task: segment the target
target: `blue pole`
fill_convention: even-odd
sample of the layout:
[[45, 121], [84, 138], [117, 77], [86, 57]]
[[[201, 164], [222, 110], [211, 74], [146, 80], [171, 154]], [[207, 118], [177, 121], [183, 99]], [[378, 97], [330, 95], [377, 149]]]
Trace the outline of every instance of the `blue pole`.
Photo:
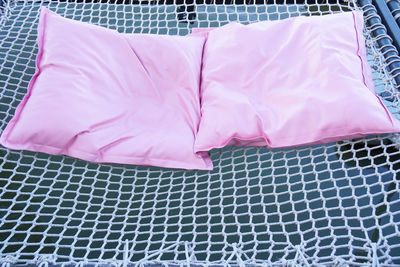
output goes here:
[[400, 28], [400, 2], [397, 0], [386, 0], [387, 5], [398, 25]]
[[[366, 24], [372, 28], [372, 35], [377, 38], [377, 43], [381, 50], [384, 56], [389, 70], [392, 74], [397, 85], [400, 86], [400, 58], [398, 54], [398, 51], [394, 45], [400, 45], [400, 30], [398, 26], [385, 3], [381, 0], [372, 1], [377, 5], [382, 8], [378, 16], [376, 8], [372, 4], [370, 0], [358, 0], [359, 5], [363, 8], [364, 14], [367, 18]], [[383, 22], [388, 30], [389, 35], [395, 33], [395, 36], [391, 35], [393, 41], [393, 45], [391, 39], [387, 35], [386, 31], [381, 27], [372, 27], [377, 24], [381, 24]], [[386, 9], [381, 7], [384, 5]], [[385, 22], [386, 18], [389, 22]], [[395, 29], [394, 24], [396, 27]]]

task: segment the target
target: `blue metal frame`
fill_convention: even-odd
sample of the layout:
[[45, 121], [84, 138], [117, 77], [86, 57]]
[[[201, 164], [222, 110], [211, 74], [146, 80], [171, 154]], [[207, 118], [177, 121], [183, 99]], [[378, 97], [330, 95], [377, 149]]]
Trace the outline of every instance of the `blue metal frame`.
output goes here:
[[[384, 24], [387, 29], [388, 33], [392, 38], [393, 39], [393, 43], [396, 47], [399, 52], [400, 48], [400, 30], [399, 26], [396, 21], [391, 12], [391, 10], [388, 5], [390, 3], [391, 8], [395, 8], [395, 5], [394, 1], [389, 1], [385, 2], [384, 0], [377, 0], [373, 1], [373, 3], [376, 8], [378, 13], [382, 19], [383, 24]], [[400, 6], [398, 2], [396, 4]]]
[[400, 2], [397, 0], [386, 0], [387, 5], [391, 12], [399, 27], [400, 27]]
[[[372, 2], [369, 0], [358, 0], [359, 4], [364, 8], [364, 13], [366, 16], [371, 15], [366, 21], [367, 25], [372, 26], [376, 24], [383, 23], [387, 29], [389, 36], [390, 34], [391, 39], [387, 38], [377, 38], [377, 42], [386, 60], [389, 71], [391, 71], [393, 76], [395, 76], [394, 81], [395, 79], [396, 84], [400, 86], [400, 62], [398, 56], [398, 51], [400, 51], [400, 29], [386, 4], [383, 0], [373, 0]], [[375, 37], [384, 36], [386, 35], [386, 31], [380, 27], [373, 28], [372, 35]], [[372, 3], [375, 7], [378, 13], [379, 17], [377, 16], [375, 12], [372, 8]]]

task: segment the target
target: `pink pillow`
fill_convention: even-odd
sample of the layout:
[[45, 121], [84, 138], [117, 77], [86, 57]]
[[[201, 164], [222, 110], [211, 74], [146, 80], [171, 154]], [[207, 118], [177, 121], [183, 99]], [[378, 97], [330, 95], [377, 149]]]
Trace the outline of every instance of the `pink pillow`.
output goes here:
[[122, 34], [115, 31], [92, 25], [63, 18], [42, 7], [38, 29], [38, 43], [37, 70], [28, 87], [28, 93], [18, 107], [15, 115], [1, 136], [1, 143], [8, 148], [67, 155], [94, 162], [108, 162], [190, 169], [212, 169], [212, 163], [206, 153], [193, 153], [193, 146], [200, 118], [199, 89], [201, 58], [204, 38], [171, 36]]
[[[201, 91], [201, 106], [202, 116], [195, 144], [195, 151], [204, 151], [229, 145], [243, 145], [266, 146], [272, 148], [316, 144], [360, 137], [371, 134], [378, 134], [400, 131], [400, 124], [385, 107], [375, 93], [369, 65], [366, 59], [366, 50], [363, 35], [363, 16], [361, 12], [347, 12], [333, 15], [293, 18], [280, 21], [268, 21], [245, 25], [233, 23], [209, 31], [203, 54], [203, 61]], [[197, 31], [193, 35], [204, 35], [207, 31]]]

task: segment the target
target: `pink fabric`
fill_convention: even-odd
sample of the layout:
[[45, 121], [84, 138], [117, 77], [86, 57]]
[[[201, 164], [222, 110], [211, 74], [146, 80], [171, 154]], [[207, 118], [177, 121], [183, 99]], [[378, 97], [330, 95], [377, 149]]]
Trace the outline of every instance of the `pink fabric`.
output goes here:
[[[209, 31], [203, 54], [203, 60], [201, 90], [201, 107], [202, 117], [195, 143], [195, 151], [204, 151], [229, 145], [243, 145], [266, 146], [272, 148], [322, 143], [361, 137], [365, 135], [387, 133], [400, 131], [400, 124], [390, 113], [375, 94], [369, 65], [366, 59], [365, 42], [363, 38], [363, 15], [359, 12], [348, 12], [333, 15], [292, 18], [280, 21], [254, 23], [246, 26], [234, 23]], [[204, 30], [194, 34], [204, 34]]]
[[38, 43], [37, 70], [28, 87], [28, 93], [18, 107], [15, 115], [1, 136], [1, 143], [8, 148], [28, 150], [56, 154], [63, 154], [95, 162], [108, 162], [190, 169], [212, 169], [212, 163], [206, 153], [193, 153], [193, 147], [200, 116], [200, 109], [198, 87], [204, 38], [152, 35], [121, 34], [115, 31], [84, 23], [63, 18], [45, 8], [42, 8], [38, 30]]
[[213, 30], [217, 28], [193, 28], [191, 33], [186, 36], [195, 36], [207, 38], [208, 37], [208, 33]]

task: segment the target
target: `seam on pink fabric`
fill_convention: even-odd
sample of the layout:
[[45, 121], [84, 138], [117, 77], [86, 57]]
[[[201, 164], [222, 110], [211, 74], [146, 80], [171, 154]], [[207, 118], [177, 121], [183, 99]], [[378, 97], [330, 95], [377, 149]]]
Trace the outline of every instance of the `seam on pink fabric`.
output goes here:
[[388, 117], [391, 122], [392, 126], [395, 127], [395, 122], [394, 124], [393, 118], [391, 112], [387, 109], [386, 105], [382, 102], [381, 98], [377, 95], [375, 95], [378, 100], [379, 101], [381, 105], [384, 109]]
[[15, 126], [19, 119], [24, 108], [32, 93], [33, 87], [41, 71], [40, 64], [43, 54], [45, 34], [46, 23], [47, 19], [47, 8], [41, 7], [40, 15], [39, 20], [37, 31], [38, 31], [37, 41], [38, 45], [38, 53], [36, 59], [36, 70], [32, 78], [29, 83], [27, 90], [28, 91], [21, 102], [16, 109], [15, 115], [9, 122], [0, 138], [0, 143], [5, 144], [8, 138]]
[[352, 11], [353, 23], [353, 25], [355, 32], [357, 44], [357, 56], [359, 57], [361, 64], [361, 68], [363, 81], [364, 85], [368, 88], [368, 86], [366, 82], [364, 71], [364, 62], [362, 56], [360, 54], [360, 45], [359, 36], [359, 32], [357, 28], [357, 24], [355, 16], [354, 11]]
[[[29, 145], [14, 143], [8, 141], [8, 144], [14, 145], [12, 149], [26, 150], [34, 152], [38, 152], [53, 155], [61, 155], [91, 162], [102, 163], [120, 164], [124, 165], [128, 164], [137, 165], [143, 165], [136, 163], [116, 163], [116, 161], [127, 160], [140, 160], [145, 157], [141, 157], [129, 156], [129, 157], [114, 155], [108, 155], [105, 159], [101, 158], [96, 154], [90, 153], [77, 149], [69, 149], [70, 155], [66, 155], [62, 153], [62, 148], [52, 146], [36, 144], [29, 144]], [[213, 168], [212, 162], [210, 158], [201, 158], [205, 164], [205, 168], [199, 168], [190, 164], [186, 164], [179, 160], [168, 160], [156, 158], [148, 159], [148, 163], [143, 166], [154, 166], [153, 164], [160, 165], [164, 165], [166, 163], [178, 164], [183, 167], [159, 167], [162, 168], [169, 168], [184, 169], [186, 168], [192, 170], [212, 170]], [[206, 156], [207, 152], [199, 152], [198, 155], [201, 156]], [[49, 153], [48, 149], [53, 151]]]
[[[360, 42], [359, 31], [360, 31], [357, 27], [357, 23], [355, 15], [355, 11], [352, 11], [353, 23], [355, 31], [357, 43], [357, 55], [359, 58], [361, 62], [362, 76], [364, 85], [373, 93], [380, 103], [382, 107], [385, 111], [393, 127], [395, 127], [394, 122], [392, 116], [390, 112], [382, 101], [381, 99], [376, 93], [374, 88], [369, 88], [367, 83], [366, 82], [366, 78], [365, 69], [366, 65], [363, 58], [360, 54]], [[367, 66], [368, 68], [369, 64], [367, 61]]]
[[199, 78], [198, 97], [199, 95], [198, 102], [200, 108], [199, 113], [200, 119], [197, 125], [195, 137], [196, 138], [198, 133], [202, 115], [202, 84], [203, 74], [204, 58], [206, 46], [208, 39], [208, 31], [205, 35], [202, 50], [200, 68]]
[[[323, 138], [317, 140], [307, 141], [303, 143], [299, 144], [293, 144], [285, 146], [278, 146], [270, 145], [256, 146], [259, 147], [266, 147], [271, 149], [280, 148], [287, 148], [314, 145], [325, 143], [325, 140], [334, 139], [347, 140], [364, 136], [376, 135], [394, 133], [400, 133], [400, 130], [394, 130], [393, 132], [389, 132], [385, 130], [381, 131], [377, 131], [355, 132], [349, 134], [341, 135], [336, 135]], [[227, 144], [234, 139], [237, 139], [241, 141], [250, 141], [258, 139], [265, 139], [265, 136], [259, 135], [252, 137], [242, 137], [234, 135], [228, 138], [227, 138], [225, 142], [221, 143], [222, 145], [215, 144], [215, 145], [208, 146], [204, 148], [200, 147], [194, 150], [198, 152], [203, 151], [209, 151], [213, 149], [223, 148]], [[283, 141], [284, 141], [293, 137], [282, 137]], [[309, 135], [302, 135], [299, 137], [306, 136], [311, 136]], [[338, 142], [336, 141], [328, 141], [328, 143], [333, 142]], [[346, 127], [342, 129], [347, 129]]]

